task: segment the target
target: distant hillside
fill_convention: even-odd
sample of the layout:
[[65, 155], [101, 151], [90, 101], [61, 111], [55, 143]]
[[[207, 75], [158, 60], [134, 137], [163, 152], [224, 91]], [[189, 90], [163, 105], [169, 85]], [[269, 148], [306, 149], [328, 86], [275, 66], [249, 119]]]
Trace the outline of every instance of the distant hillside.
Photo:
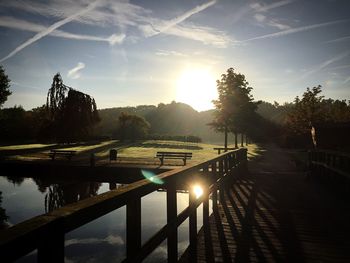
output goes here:
[[118, 117], [122, 111], [131, 114], [135, 114], [144, 117], [151, 125], [151, 134], [164, 135], [190, 135], [199, 136], [204, 142], [219, 143], [223, 142], [223, 134], [215, 133], [207, 124], [211, 122], [213, 118], [213, 110], [198, 112], [188, 105], [183, 103], [173, 102], [169, 104], [165, 104], [161, 103], [157, 106], [149, 105], [143, 105], [135, 107], [123, 107], [104, 109], [99, 110], [99, 113], [101, 120], [96, 130], [98, 135], [107, 136], [113, 136], [113, 134], [117, 128], [118, 122]]

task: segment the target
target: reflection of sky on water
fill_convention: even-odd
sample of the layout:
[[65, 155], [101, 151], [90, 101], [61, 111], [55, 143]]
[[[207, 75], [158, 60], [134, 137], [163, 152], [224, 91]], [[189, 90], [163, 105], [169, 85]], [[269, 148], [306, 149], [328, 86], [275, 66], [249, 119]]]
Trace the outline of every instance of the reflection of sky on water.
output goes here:
[[[125, 258], [126, 248], [125, 249], [126, 231], [126, 208], [123, 207], [66, 234], [65, 240], [65, 252], [66, 258], [65, 262], [82, 262], [86, 263], [95, 262], [118, 262]], [[37, 215], [45, 212], [45, 193], [40, 192], [35, 182], [31, 179], [26, 179], [19, 185], [8, 182], [6, 178], [0, 176], [0, 189], [3, 193], [3, 206], [10, 217], [10, 221], [12, 224], [20, 222]], [[141, 215], [142, 217], [142, 244], [146, 241], [166, 224], [166, 192], [154, 192], [141, 199], [142, 207]], [[178, 228], [179, 254], [182, 254], [188, 245], [188, 219]], [[153, 252], [144, 262], [166, 262], [167, 250], [165, 241], [162, 245]], [[177, 193], [178, 213], [188, 206], [188, 194], [182, 193]], [[18, 262], [35, 262], [36, 258], [35, 252]], [[99, 194], [109, 190], [109, 183], [102, 183], [97, 192]], [[202, 224], [202, 210], [199, 206], [198, 213], [198, 229]]]

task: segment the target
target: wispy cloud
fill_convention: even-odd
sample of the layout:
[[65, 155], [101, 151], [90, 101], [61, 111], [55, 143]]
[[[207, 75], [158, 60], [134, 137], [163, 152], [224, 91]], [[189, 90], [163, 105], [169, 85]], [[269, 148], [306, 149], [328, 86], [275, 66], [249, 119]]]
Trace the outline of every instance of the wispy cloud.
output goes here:
[[158, 56], [172, 56], [183, 57], [187, 57], [187, 55], [183, 53], [172, 50], [158, 50], [155, 54]]
[[222, 31], [210, 27], [204, 26], [199, 26], [192, 23], [182, 23], [187, 19], [192, 16], [202, 11], [215, 4], [217, 1], [211, 1], [204, 4], [198, 6], [173, 19], [169, 20], [151, 19], [148, 24], [143, 24], [139, 26], [139, 28], [145, 37], [151, 37], [157, 35], [161, 33], [180, 37], [202, 42], [203, 43], [208, 45], [212, 45], [218, 47], [227, 47], [230, 42], [232, 41], [230, 37]]
[[81, 62], [79, 62], [75, 67], [70, 70], [69, 70], [67, 75], [69, 78], [76, 79], [80, 78], [80, 71], [85, 68], [85, 64]]
[[169, 29], [162, 33], [166, 34], [173, 35], [201, 42], [207, 45], [211, 45], [220, 48], [224, 48], [228, 46], [232, 41], [231, 37], [224, 32], [210, 27], [198, 26], [189, 24], [184, 26], [182, 25], [178, 25]]
[[289, 4], [295, 2], [295, 0], [285, 0], [277, 2], [267, 5], [263, 5], [257, 2], [255, 3], [253, 3], [249, 6], [252, 8], [257, 12], [265, 12], [269, 10], [284, 6]]
[[[83, 40], [96, 41], [107, 42], [111, 45], [117, 44], [121, 44], [125, 38], [125, 34], [119, 34], [121, 35], [113, 34], [108, 37], [93, 36], [89, 35], [75, 34], [59, 30], [56, 29], [48, 34], [51, 36], [58, 37], [62, 38], [78, 40]], [[16, 29], [30, 32], [34, 32], [38, 33], [46, 30], [46, 27], [42, 25], [23, 20], [12, 17], [4, 16], [0, 16], [0, 27], [4, 27]]]
[[254, 16], [255, 20], [260, 24], [258, 25], [265, 25], [265, 24], [272, 27], [275, 27], [281, 30], [286, 30], [292, 28], [288, 25], [284, 24], [280, 22], [275, 19], [271, 19], [269, 18], [265, 15], [260, 13], [256, 13]]
[[301, 77], [302, 79], [323, 69], [329, 65], [333, 63], [341, 60], [348, 56], [349, 56], [350, 52], [348, 51], [347, 51], [327, 60], [322, 63], [314, 68], [304, 73]]
[[91, 3], [83, 9], [70, 16], [55, 23], [43, 30], [39, 32], [34, 36], [23, 43], [17, 47], [7, 55], [1, 59], [0, 58], [0, 62], [2, 62], [6, 60], [21, 51], [21, 50], [35, 42], [49, 34], [58, 28], [72, 21], [76, 18], [90, 11], [96, 7], [101, 1], [102, 0], [98, 0]]
[[346, 20], [339, 20], [323, 23], [294, 28], [289, 29], [280, 31], [275, 33], [268, 34], [252, 38], [242, 41], [240, 42], [245, 42], [263, 39], [275, 38], [292, 34], [296, 33], [310, 30], [323, 27], [331, 26], [336, 24], [343, 23], [350, 21], [349, 19], [344, 19]]

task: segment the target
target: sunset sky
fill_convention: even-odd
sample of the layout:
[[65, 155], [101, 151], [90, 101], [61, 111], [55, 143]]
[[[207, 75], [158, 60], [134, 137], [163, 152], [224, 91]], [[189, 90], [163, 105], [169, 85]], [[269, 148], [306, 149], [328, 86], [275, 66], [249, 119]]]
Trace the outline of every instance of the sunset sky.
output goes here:
[[165, 103], [175, 100], [189, 104], [198, 110], [205, 110], [213, 107], [210, 101], [216, 97], [215, 80], [230, 67], [245, 75], [253, 90], [254, 98], [258, 100], [285, 102], [291, 101], [308, 87], [322, 84], [325, 97], [350, 99], [350, 0], [284, 0], [280, 1], [256, 0], [219, 0], [215, 1], [195, 0], [130, 1], [96, 0], [7, 1], [0, 0], [0, 61], [12, 81], [11, 89], [13, 93], [3, 107], [22, 105], [26, 110], [46, 103], [46, 95], [55, 73], [60, 72], [65, 84], [93, 96], [99, 108]]

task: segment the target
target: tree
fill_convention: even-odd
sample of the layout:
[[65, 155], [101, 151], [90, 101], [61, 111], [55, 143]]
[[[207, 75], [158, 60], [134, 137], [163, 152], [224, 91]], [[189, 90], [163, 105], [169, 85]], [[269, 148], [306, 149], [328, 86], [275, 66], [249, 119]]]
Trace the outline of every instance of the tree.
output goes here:
[[51, 137], [61, 142], [69, 142], [86, 139], [91, 135], [93, 127], [100, 120], [99, 117], [96, 104], [94, 99], [88, 95], [74, 89], [63, 84], [62, 78], [58, 72], [54, 77], [52, 85], [48, 92], [46, 106], [50, 123], [48, 128], [51, 132]]
[[128, 139], [134, 140], [144, 138], [148, 134], [150, 127], [150, 125], [144, 118], [137, 115], [130, 114], [123, 112], [119, 115], [118, 121], [119, 119], [119, 126], [117, 132], [117, 134], [121, 140]]
[[0, 66], [0, 108], [7, 99], [8, 96], [12, 94], [10, 90], [9, 91], [10, 85], [10, 80], [7, 75], [6, 75], [4, 70], [2, 66]]
[[214, 121], [208, 125], [212, 126], [217, 132], [224, 132], [225, 136], [225, 148], [227, 148], [227, 142], [228, 132], [233, 132], [235, 135], [235, 147], [238, 147], [237, 140], [237, 136], [239, 132], [243, 133], [247, 132], [251, 121], [257, 107], [257, 103], [253, 102], [253, 98], [251, 94], [252, 87], [249, 87], [244, 75], [239, 73], [236, 73], [233, 68], [229, 68], [226, 74], [222, 74], [221, 80], [217, 80], [217, 88], [219, 96], [218, 100], [214, 100], [213, 102], [216, 108], [215, 113]]
[[303, 94], [301, 99], [297, 96], [294, 101], [294, 107], [292, 111], [288, 114], [287, 125], [290, 130], [295, 134], [300, 135], [308, 133], [312, 125], [316, 123], [321, 123], [325, 121], [326, 117], [322, 108], [322, 103], [324, 96], [321, 96], [322, 89], [321, 84], [310, 89], [308, 86], [307, 90]]

